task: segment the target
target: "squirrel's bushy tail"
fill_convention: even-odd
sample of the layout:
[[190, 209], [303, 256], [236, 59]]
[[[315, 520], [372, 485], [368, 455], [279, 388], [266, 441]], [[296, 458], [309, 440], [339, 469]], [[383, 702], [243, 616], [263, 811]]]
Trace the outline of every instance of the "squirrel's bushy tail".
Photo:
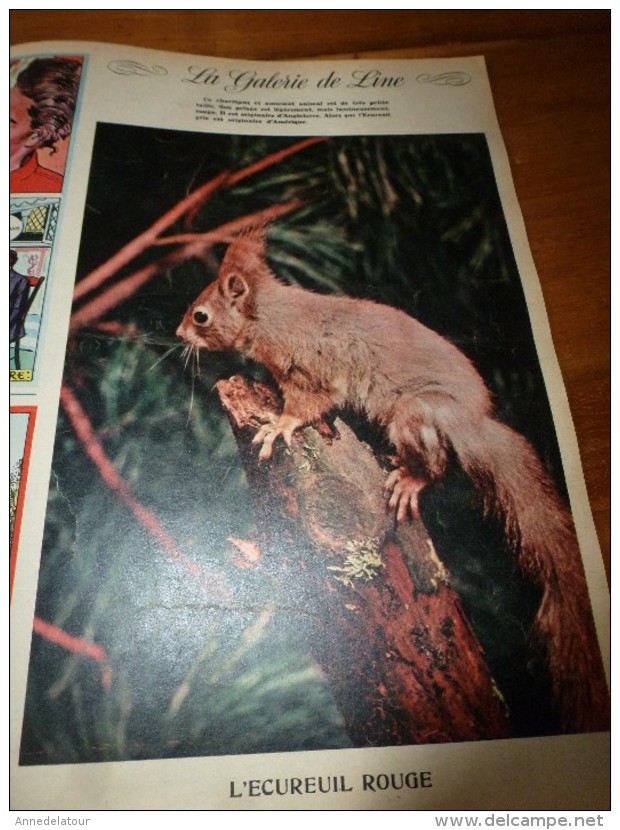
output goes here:
[[542, 589], [542, 596], [532, 632], [532, 640], [545, 652], [562, 730], [568, 732], [593, 731], [609, 728], [607, 685], [604, 678], [586, 582], [572, 519], [536, 453], [526, 439], [507, 426], [489, 417], [480, 428], [467, 432], [459, 431], [457, 440], [452, 436], [452, 445], [461, 466], [473, 481], [483, 498], [486, 511], [497, 516], [505, 526], [507, 538], [517, 553], [522, 572]]

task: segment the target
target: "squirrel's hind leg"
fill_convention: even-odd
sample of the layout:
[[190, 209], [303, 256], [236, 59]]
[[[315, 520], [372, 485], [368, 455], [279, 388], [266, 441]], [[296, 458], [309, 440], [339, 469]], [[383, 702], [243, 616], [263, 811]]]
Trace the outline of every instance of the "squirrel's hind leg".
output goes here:
[[429, 483], [438, 479], [443, 475], [448, 463], [448, 444], [444, 432], [439, 425], [440, 418], [453, 415], [453, 402], [446, 396], [439, 393], [428, 393], [421, 395], [410, 395], [402, 397], [393, 411], [388, 426], [388, 435], [397, 452], [396, 468], [387, 478], [385, 487], [389, 509], [396, 509], [396, 521], [403, 522], [409, 513], [413, 518], [419, 518], [419, 494]]
[[390, 473], [385, 484], [385, 494], [389, 496], [388, 507], [396, 510], [396, 521], [400, 523], [407, 518], [409, 512], [414, 519], [420, 518], [418, 498], [420, 493], [428, 483], [427, 479], [412, 475], [407, 467], [401, 466]]

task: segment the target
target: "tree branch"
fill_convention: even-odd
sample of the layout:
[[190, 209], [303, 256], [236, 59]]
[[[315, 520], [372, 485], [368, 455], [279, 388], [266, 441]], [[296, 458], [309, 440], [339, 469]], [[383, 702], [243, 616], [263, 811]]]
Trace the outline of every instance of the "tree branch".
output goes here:
[[353, 741], [359, 745], [425, 743], [505, 737], [512, 731], [505, 709], [484, 659], [484, 655], [421, 520], [396, 525], [385, 505], [383, 492], [386, 475], [368, 446], [361, 443], [345, 423], [336, 421], [339, 438], [327, 443], [318, 430], [310, 426], [295, 437], [291, 449], [277, 444], [270, 462], [259, 465], [252, 440], [257, 424], [280, 410], [278, 396], [269, 388], [235, 377], [217, 384], [218, 391], [235, 433], [253, 497], [257, 524], [260, 528], [264, 567], [270, 568], [298, 609], [295, 626], [310, 618], [308, 636], [315, 658], [327, 676]]
[[74, 300], [80, 299], [91, 292], [152, 245], [165, 230], [185, 215], [192, 217], [219, 188], [225, 185], [229, 187], [281, 161], [288, 156], [296, 153], [318, 142], [325, 141], [325, 138], [308, 138], [271, 154], [233, 173], [226, 171], [202, 185], [167, 211], [152, 225], [133, 239], [112, 256], [77, 283], [74, 293]]
[[214, 230], [200, 234], [186, 234], [151, 240], [151, 245], [179, 244], [180, 248], [167, 254], [160, 259], [128, 275], [72, 313], [70, 324], [70, 333], [95, 322], [112, 309], [131, 296], [144, 284], [162, 270], [176, 265], [193, 257], [204, 256], [207, 250], [215, 244], [231, 240], [235, 234], [255, 225], [266, 222], [297, 208], [300, 204], [299, 200], [294, 199], [285, 203], [276, 205], [226, 223]]

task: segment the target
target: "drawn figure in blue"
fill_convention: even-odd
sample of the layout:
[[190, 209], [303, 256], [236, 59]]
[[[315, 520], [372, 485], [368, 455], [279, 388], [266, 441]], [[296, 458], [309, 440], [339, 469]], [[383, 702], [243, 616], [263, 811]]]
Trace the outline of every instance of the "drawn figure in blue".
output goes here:
[[9, 300], [9, 343], [13, 345], [13, 363], [16, 370], [21, 369], [20, 348], [20, 340], [26, 335], [26, 317], [43, 282], [43, 277], [32, 277], [19, 273], [15, 267], [18, 257], [16, 250], [10, 249], [9, 270], [10, 293]]

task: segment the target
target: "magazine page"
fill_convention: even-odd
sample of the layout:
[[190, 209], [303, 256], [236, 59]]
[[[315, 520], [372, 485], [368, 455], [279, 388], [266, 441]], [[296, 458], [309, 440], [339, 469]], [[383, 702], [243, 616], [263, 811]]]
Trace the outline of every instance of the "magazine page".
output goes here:
[[199, 57], [108, 45], [55, 42], [23, 45], [11, 57], [10, 289], [11, 493], [11, 776], [13, 809], [602, 809], [609, 790], [608, 595], [571, 421], [482, 58], [272, 63]]

